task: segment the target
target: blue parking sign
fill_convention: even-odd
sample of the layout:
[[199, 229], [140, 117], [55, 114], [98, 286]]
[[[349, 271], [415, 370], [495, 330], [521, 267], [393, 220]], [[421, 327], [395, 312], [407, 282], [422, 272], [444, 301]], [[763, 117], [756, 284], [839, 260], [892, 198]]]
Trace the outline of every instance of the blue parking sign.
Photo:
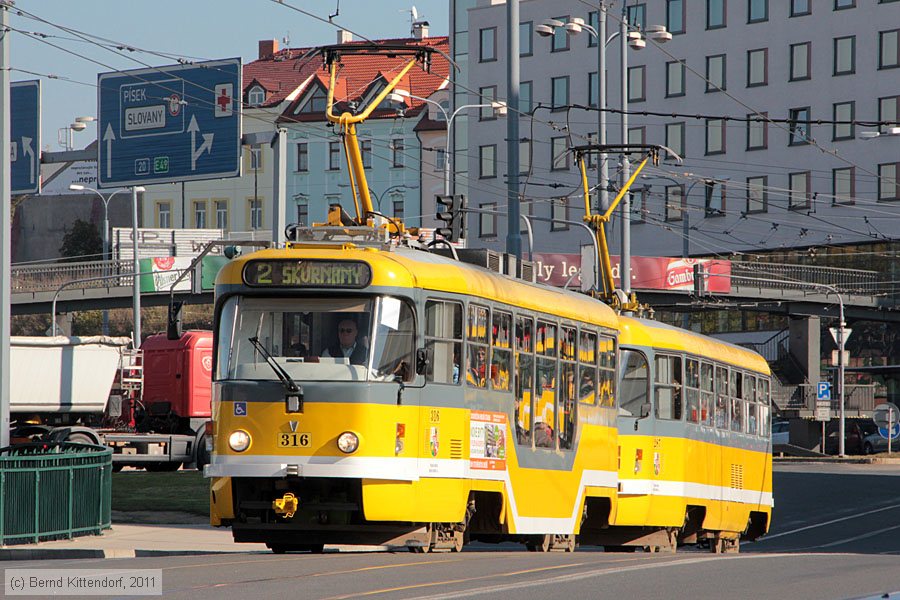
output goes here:
[[821, 381], [817, 385], [817, 400], [831, 400], [831, 382]]

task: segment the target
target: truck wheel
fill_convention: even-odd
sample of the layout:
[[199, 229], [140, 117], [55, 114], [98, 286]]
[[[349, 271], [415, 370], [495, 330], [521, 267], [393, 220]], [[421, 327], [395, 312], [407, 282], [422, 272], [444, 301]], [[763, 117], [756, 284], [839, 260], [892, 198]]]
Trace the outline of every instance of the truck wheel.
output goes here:
[[204, 466], [210, 464], [211, 459], [209, 450], [207, 450], [205, 436], [200, 439], [200, 445], [197, 451], [196, 466], [197, 470], [202, 472]]
[[75, 432], [68, 435], [65, 441], [67, 442], [83, 444], [96, 445], [97, 441], [93, 439], [90, 435], [82, 432]]

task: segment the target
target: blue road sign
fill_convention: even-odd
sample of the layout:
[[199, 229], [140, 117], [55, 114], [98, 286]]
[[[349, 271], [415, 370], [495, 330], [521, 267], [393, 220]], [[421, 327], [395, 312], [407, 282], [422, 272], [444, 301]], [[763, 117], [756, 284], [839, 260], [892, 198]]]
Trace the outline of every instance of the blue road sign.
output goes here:
[[10, 83], [11, 103], [11, 148], [10, 152], [11, 166], [11, 194], [40, 193], [40, 150], [41, 146], [40, 103], [41, 97], [39, 80]]
[[900, 423], [894, 423], [891, 430], [889, 436], [888, 427], [878, 427], [878, 431], [882, 438], [887, 439], [896, 440], [900, 435]]
[[177, 65], [110, 73], [98, 74], [98, 104], [99, 124], [98, 183], [101, 188], [240, 176], [241, 160], [241, 60], [236, 58], [183, 65]]
[[831, 382], [821, 381], [817, 383], [817, 400], [831, 400]]

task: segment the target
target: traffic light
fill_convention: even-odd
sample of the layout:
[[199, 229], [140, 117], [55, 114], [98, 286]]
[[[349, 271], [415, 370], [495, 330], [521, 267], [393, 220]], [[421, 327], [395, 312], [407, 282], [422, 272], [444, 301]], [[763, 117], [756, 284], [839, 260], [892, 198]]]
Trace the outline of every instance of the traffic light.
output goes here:
[[464, 236], [465, 224], [465, 216], [464, 212], [466, 201], [464, 195], [436, 195], [436, 218], [444, 224], [437, 228], [435, 233], [450, 242], [457, 242]]

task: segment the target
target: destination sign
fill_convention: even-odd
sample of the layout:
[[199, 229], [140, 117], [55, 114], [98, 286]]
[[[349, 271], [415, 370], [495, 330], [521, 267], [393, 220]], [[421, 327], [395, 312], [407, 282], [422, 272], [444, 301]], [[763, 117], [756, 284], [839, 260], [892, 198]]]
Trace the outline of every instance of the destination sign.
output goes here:
[[243, 271], [243, 279], [248, 286], [309, 287], [352, 288], [362, 288], [370, 285], [372, 274], [370, 266], [362, 262], [314, 260], [259, 260], [248, 262]]

